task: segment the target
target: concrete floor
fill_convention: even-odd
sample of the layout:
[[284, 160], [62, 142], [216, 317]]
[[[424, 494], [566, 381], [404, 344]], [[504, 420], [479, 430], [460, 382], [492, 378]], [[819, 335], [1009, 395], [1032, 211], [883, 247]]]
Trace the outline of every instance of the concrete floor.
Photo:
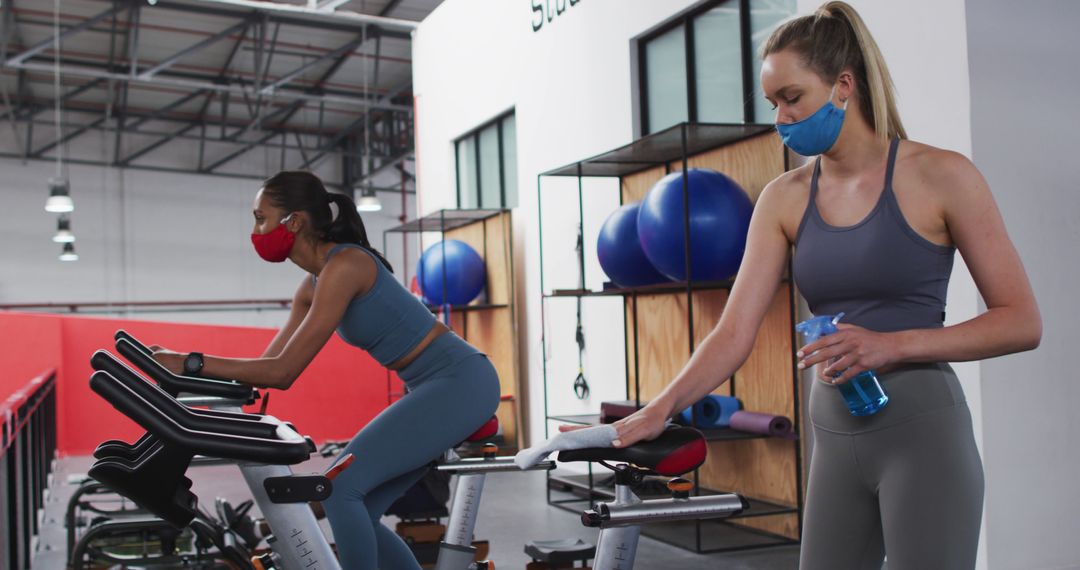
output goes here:
[[[577, 538], [595, 543], [596, 531], [582, 526], [578, 514], [547, 505], [544, 473], [538, 472], [488, 475], [481, 506], [481, 516], [475, 532], [476, 537], [491, 542], [489, 557], [500, 569], [521, 569], [531, 560], [522, 551], [528, 540]], [[636, 567], [640, 569], [671, 569], [790, 570], [798, 567], [798, 546], [784, 546], [744, 552], [701, 555], [643, 536], [639, 544]], [[65, 568], [66, 555], [64, 511], [74, 486], [67, 483], [68, 475], [85, 473], [91, 463], [91, 457], [73, 457], [60, 460], [51, 492], [46, 502], [45, 523], [32, 570], [59, 570]], [[212, 509], [213, 499], [219, 495], [236, 504], [250, 497], [249, 493], [235, 466], [207, 466], [190, 469], [188, 474], [194, 483], [192, 490], [199, 496], [203, 507]], [[297, 473], [321, 471], [327, 460], [319, 458], [294, 468]], [[383, 521], [392, 528], [395, 521], [388, 517]]]

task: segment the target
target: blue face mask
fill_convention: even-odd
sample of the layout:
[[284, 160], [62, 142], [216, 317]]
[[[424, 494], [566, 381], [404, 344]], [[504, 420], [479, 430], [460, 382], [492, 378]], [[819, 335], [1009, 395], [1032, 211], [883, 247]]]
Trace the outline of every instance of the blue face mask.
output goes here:
[[776, 128], [786, 146], [797, 153], [804, 156], [815, 156], [828, 151], [835, 143], [839, 136], [844, 119], [847, 105], [847, 100], [843, 104], [843, 108], [836, 107], [832, 102], [832, 98], [836, 91], [834, 86], [828, 101], [817, 111], [808, 117], [798, 122], [787, 124], [777, 124]]

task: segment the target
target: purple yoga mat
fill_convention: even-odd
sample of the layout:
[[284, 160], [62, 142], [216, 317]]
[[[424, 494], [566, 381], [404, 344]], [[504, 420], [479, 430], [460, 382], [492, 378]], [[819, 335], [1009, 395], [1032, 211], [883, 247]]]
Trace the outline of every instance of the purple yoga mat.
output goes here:
[[739, 410], [733, 413], [730, 422], [730, 428], [741, 431], [792, 439], [796, 437], [791, 431], [792, 427], [791, 421], [787, 417], [776, 415]]

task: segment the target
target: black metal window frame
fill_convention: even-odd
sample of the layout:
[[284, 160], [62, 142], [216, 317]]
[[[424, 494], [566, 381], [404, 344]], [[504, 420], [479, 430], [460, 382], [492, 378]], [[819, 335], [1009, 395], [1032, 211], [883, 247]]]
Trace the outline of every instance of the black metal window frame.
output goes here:
[[749, 124], [755, 122], [754, 107], [753, 57], [750, 14], [750, 0], [707, 0], [688, 9], [632, 40], [632, 50], [637, 50], [637, 83], [640, 96], [638, 106], [642, 135], [646, 135], [653, 132], [649, 123], [648, 102], [648, 83], [646, 50], [650, 42], [671, 31], [681, 27], [684, 32], [685, 63], [686, 67], [688, 122], [698, 122], [698, 115], [696, 95], [696, 59], [694, 39], [694, 20], [715, 8], [727, 4], [738, 5], [739, 17], [743, 103], [743, 122]]
[[[475, 208], [506, 208], [507, 199], [506, 192], [506, 173], [504, 135], [504, 123], [506, 119], [515, 116], [515, 109], [510, 109], [459, 137], [454, 142], [455, 181], [457, 204], [460, 209], [462, 202], [460, 144], [469, 139], [473, 139], [476, 185]], [[480, 133], [493, 125], [498, 125], [496, 130], [498, 142], [499, 170], [500, 200], [498, 205], [483, 205], [483, 196], [480, 153]]]

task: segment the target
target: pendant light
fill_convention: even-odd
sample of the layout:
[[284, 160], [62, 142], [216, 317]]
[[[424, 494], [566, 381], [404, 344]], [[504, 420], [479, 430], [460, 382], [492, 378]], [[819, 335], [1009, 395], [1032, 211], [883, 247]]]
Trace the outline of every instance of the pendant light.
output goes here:
[[75, 240], [75, 235], [71, 232], [69, 216], [61, 215], [58, 219], [58, 224], [57, 233], [53, 236], [52, 241], [58, 243], [73, 243]]
[[63, 155], [63, 133], [61, 111], [60, 73], [60, 28], [59, 24], [60, 0], [54, 0], [54, 91], [56, 136], [58, 141], [56, 159], [56, 176], [48, 180], [49, 196], [45, 205], [45, 211], [52, 213], [66, 213], [74, 210], [74, 204], [70, 194], [69, 184], [64, 176], [62, 159]]
[[61, 254], [59, 256], [59, 261], [76, 261], [80, 258], [78, 256], [74, 250], [74, 244], [69, 242], [64, 244]]
[[[369, 115], [365, 118], [362, 165], [362, 178], [368, 186], [373, 182], [369, 179], [372, 169], [370, 147], [370, 107], [365, 107], [365, 114]], [[360, 187], [360, 196], [356, 203], [358, 212], [376, 212], [382, 210], [382, 205], [374, 189], [369, 186]], [[368, 78], [367, 56], [362, 59], [363, 69], [363, 87], [366, 98], [369, 88]], [[361, 29], [361, 45], [365, 46], [367, 38], [366, 34], [367, 28], [366, 23]], [[361, 7], [363, 11], [363, 2]]]
[[361, 194], [356, 203], [358, 212], [375, 212], [383, 210], [380, 200], [376, 195], [374, 189], [367, 188], [365, 189], [361, 189]]

